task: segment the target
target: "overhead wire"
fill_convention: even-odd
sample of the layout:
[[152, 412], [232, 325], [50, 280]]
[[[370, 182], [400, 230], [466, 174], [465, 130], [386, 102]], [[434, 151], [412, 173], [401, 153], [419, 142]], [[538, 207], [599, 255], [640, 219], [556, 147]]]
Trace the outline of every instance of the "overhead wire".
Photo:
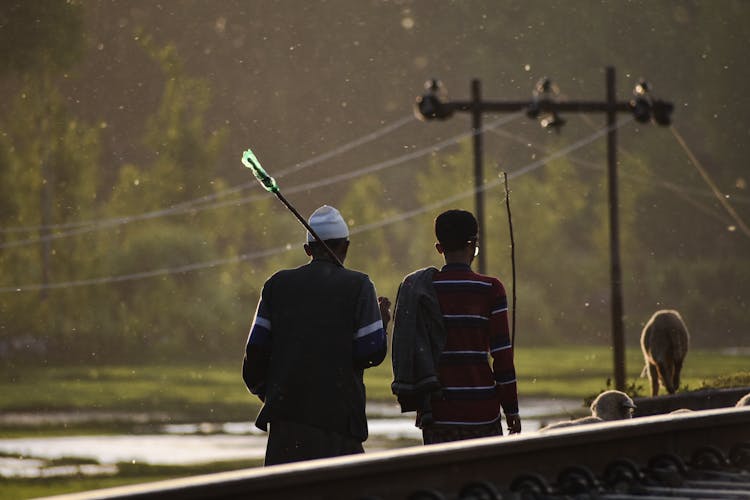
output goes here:
[[[468, 131], [423, 148], [418, 149], [400, 156], [383, 161], [341, 174], [290, 187], [285, 187], [284, 191], [287, 195], [327, 186], [377, 172], [438, 151], [455, 144], [473, 135], [474, 131]], [[248, 197], [225, 201], [211, 206], [213, 208], [224, 206], [245, 204], [263, 198], [269, 198], [267, 193], [256, 194]], [[521, 112], [491, 122], [482, 127], [479, 133], [495, 129], [523, 116]]]
[[[729, 216], [746, 235], [750, 237], [750, 230], [727, 200], [725, 195], [720, 191], [698, 159], [692, 152], [684, 139], [673, 125], [669, 125], [670, 130], [679, 144], [688, 156], [698, 172], [711, 190], [711, 195], [716, 197]], [[662, 180], [657, 180], [658, 184], [669, 190], [700, 211], [718, 220], [727, 225], [727, 218], [703, 204], [687, 196], [685, 187]], [[493, 130], [493, 132], [503, 137], [517, 140], [515, 135], [503, 130]], [[582, 119], [596, 131], [596, 126], [588, 115], [582, 114]], [[626, 172], [621, 175], [632, 180], [641, 180], [636, 176], [631, 176]], [[734, 200], [749, 204], [750, 200], [735, 197]], [[567, 97], [563, 92], [560, 97]], [[733, 230], [732, 224], [727, 227]], [[701, 196], [707, 194], [700, 191]], [[575, 157], [570, 160], [576, 162]], [[603, 168], [599, 166], [595, 168]]]
[[670, 130], [678, 143], [682, 148], [695, 168], [696, 168], [719, 202], [746, 237], [750, 237], [750, 229], [741, 218], [727, 200], [725, 195], [720, 191], [718, 187], [713, 181], [706, 170], [698, 159], [693, 153], [688, 146], [682, 135], [678, 132], [674, 126], [670, 126]]
[[[177, 209], [166, 209], [139, 215], [120, 218], [110, 219], [105, 222], [91, 226], [85, 226], [65, 232], [50, 234], [33, 238], [5, 242], [0, 244], [0, 249], [21, 247], [101, 230], [138, 220], [146, 220], [189, 211], [193, 213], [228, 206], [239, 206], [270, 196], [265, 192], [247, 197], [221, 201], [216, 203]], [[443, 149], [459, 142], [474, 132], [465, 132], [455, 136], [412, 152], [349, 172], [285, 189], [285, 194], [293, 193], [322, 187], [376, 172]], [[516, 113], [496, 120], [482, 127], [480, 131], [487, 131], [510, 122], [523, 116], [523, 113]], [[281, 173], [290, 173], [289, 168]], [[300, 168], [294, 167], [296, 172]]]
[[[292, 250], [289, 246], [285, 246], [249, 253], [227, 258], [189, 264], [172, 268], [166, 268], [130, 274], [56, 283], [0, 287], [0, 293], [36, 291], [129, 281], [151, 277], [183, 273], [280, 254]], [[471, 196], [478, 191], [485, 191], [496, 187], [502, 184], [504, 180], [499, 179], [487, 182], [477, 188], [471, 189], [420, 207], [367, 224], [352, 228], [350, 234], [354, 235], [363, 233], [409, 219], [421, 214], [440, 208]], [[631, 122], [632, 119], [622, 120], [610, 127], [605, 127], [582, 139], [545, 157], [518, 168], [509, 174], [509, 178], [515, 178], [529, 173], [543, 166], [550, 161], [587, 145], [593, 142], [611, 130], [617, 129]], [[480, 131], [467, 132], [470, 136]]]
[[[647, 180], [643, 180], [641, 176], [635, 175], [621, 170], [619, 175], [632, 181], [657, 185], [663, 187], [682, 199], [700, 211], [718, 220], [723, 224], [727, 224], [729, 220], [726, 216], [693, 199], [689, 194], [694, 194], [704, 196], [713, 196], [713, 193], [708, 193], [702, 190], [692, 189], [686, 186], [670, 182], [660, 179], [652, 174], [653, 179]], [[504, 138], [529, 146], [531, 142], [526, 138], [506, 131], [501, 129], [493, 129], [492, 133]], [[573, 163], [582, 166], [599, 170], [603, 170], [604, 166], [598, 163], [571, 156], [567, 158]], [[550, 149], [539, 146], [534, 148], [544, 152]], [[740, 199], [739, 201], [746, 203], [750, 202], [750, 200], [744, 200]]]
[[0, 287], [0, 293], [35, 291], [58, 289], [130, 281], [166, 275], [179, 274], [216, 267], [222, 265], [276, 255], [288, 250], [286, 246], [241, 254], [236, 256], [189, 264], [175, 267], [152, 270], [123, 275], [111, 276], [64, 282], [28, 285], [19, 287]]
[[[257, 188], [257, 182], [249, 181], [218, 192], [202, 196], [198, 198], [179, 203], [169, 207], [141, 214], [114, 217], [102, 219], [96, 219], [58, 224], [18, 227], [0, 228], [0, 233], [14, 233], [61, 229], [75, 228], [97, 224], [110, 224], [117, 225], [139, 220], [177, 213], [181, 213], [191, 210], [193, 206], [203, 204], [228, 195], [250, 188]], [[371, 142], [394, 131], [408, 123], [416, 121], [414, 115], [408, 115], [381, 128], [326, 152], [286, 168], [280, 170], [274, 175], [278, 178], [282, 178], [287, 175], [307, 168], [344, 153], [354, 148]]]

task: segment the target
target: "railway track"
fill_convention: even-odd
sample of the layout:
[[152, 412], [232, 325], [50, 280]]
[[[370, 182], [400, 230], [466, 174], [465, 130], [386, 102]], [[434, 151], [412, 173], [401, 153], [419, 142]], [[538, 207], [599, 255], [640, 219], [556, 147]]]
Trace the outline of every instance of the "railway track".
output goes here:
[[462, 500], [596, 498], [615, 500], [635, 498], [750, 498], [750, 407], [707, 410], [636, 418], [631, 420], [564, 428], [557, 430], [402, 449], [397, 450], [201, 476], [55, 497], [68, 500], [114, 499], [350, 499], [357, 500], [396, 499], [421, 500], [458, 499]]

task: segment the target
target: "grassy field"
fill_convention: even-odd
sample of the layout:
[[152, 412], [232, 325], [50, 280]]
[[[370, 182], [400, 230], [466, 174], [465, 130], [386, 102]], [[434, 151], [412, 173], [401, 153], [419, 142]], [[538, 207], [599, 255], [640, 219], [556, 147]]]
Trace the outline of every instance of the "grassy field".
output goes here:
[[220, 472], [260, 466], [263, 462], [253, 461], [235, 461], [193, 466], [157, 466], [135, 465], [124, 463], [118, 464], [119, 475], [111, 477], [75, 477], [20, 479], [3, 479], [0, 483], [0, 499], [17, 500], [30, 499], [120, 486]]
[[[260, 403], [244, 388], [239, 365], [194, 364], [151, 366], [37, 367], [29, 365], [11, 368], [0, 368], [0, 412], [17, 411], [39, 413], [61, 411], [125, 413], [152, 416], [156, 421], [184, 422], [249, 420], [255, 416]], [[586, 398], [608, 388], [607, 383], [612, 373], [612, 354], [607, 347], [521, 348], [515, 355], [520, 397]], [[681, 390], [696, 390], [720, 377], [747, 370], [750, 365], [750, 354], [732, 355], [708, 351], [690, 351], [684, 367]], [[390, 363], [387, 359], [382, 365], [367, 370], [365, 379], [369, 401], [395, 401], [390, 391], [391, 375]], [[643, 366], [642, 356], [638, 350], [628, 350], [626, 354], [627, 384], [631, 389], [640, 389], [640, 395], [646, 395], [649, 380], [639, 377]], [[17, 435], [18, 429], [13, 426], [1, 425], [0, 436]], [[87, 431], [102, 425], [89, 423], [81, 424]]]
[[[585, 398], [607, 389], [607, 379], [613, 376], [613, 354], [608, 347], [579, 347], [519, 349], [515, 354], [519, 396], [530, 397]], [[707, 384], [712, 384], [714, 379], [721, 376], [750, 370], [750, 354], [740, 356], [708, 351], [691, 351], [688, 355], [682, 373], [682, 390], [696, 390]], [[368, 398], [386, 400], [392, 398], [390, 391], [391, 369], [387, 362], [366, 372]], [[640, 350], [631, 349], [626, 351], [626, 385], [640, 390], [640, 395], [648, 395], [649, 379], [640, 377], [644, 362]]]
[[[183, 365], [149, 366], [43, 367], [27, 365], [13, 368], [0, 367], [0, 414], [11, 412], [28, 412], [37, 415], [54, 412], [94, 412], [98, 414], [145, 416], [156, 422], [202, 422], [247, 421], [253, 419], [259, 406], [257, 400], [247, 392], [241, 379], [239, 364], [216, 365], [192, 363]], [[515, 355], [520, 397], [588, 398], [607, 388], [613, 361], [610, 349], [604, 347], [520, 348]], [[0, 498], [27, 498], [177, 477], [257, 466], [257, 462], [230, 462], [188, 467], [170, 467], [120, 464], [121, 474], [111, 478], [69, 478], [3, 479], [0, 483]], [[683, 390], [694, 390], [709, 386], [750, 385], [750, 354], [732, 355], [708, 351], [690, 351], [683, 372]], [[123, 433], [132, 432], [133, 422], [126, 418], [95, 422], [60, 424], [34, 424], [21, 422], [0, 424], [0, 438], [54, 435]], [[390, 391], [391, 369], [388, 360], [382, 365], [366, 371], [368, 401], [395, 401]], [[648, 380], [639, 376], [644, 364], [639, 350], [628, 350], [626, 358], [627, 386], [646, 396]]]

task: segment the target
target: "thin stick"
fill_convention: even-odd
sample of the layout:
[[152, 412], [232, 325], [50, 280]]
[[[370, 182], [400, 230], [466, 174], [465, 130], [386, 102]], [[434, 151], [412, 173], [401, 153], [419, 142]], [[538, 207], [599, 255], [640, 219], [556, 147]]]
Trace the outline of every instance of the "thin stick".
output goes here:
[[263, 168], [252, 150], [248, 149], [243, 153], [242, 160], [243, 165], [251, 170], [258, 181], [267, 191], [273, 193], [295, 216], [325, 250], [338, 266], [343, 267], [343, 264], [329, 246], [325, 242], [310, 226], [307, 222], [291, 204], [286, 199], [281, 193], [279, 187], [274, 178], [269, 175]]
[[503, 172], [505, 189], [505, 198], [509, 224], [511, 251], [512, 277], [512, 327], [511, 344], [515, 349], [516, 314], [516, 276], [515, 253], [515, 246], [511, 210], [507, 172]]

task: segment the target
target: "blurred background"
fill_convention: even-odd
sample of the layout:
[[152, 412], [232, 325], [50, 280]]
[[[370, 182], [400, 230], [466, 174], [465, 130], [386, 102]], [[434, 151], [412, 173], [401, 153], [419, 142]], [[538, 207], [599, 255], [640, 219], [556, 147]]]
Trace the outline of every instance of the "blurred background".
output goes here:
[[[400, 279], [414, 269], [442, 263], [434, 248], [433, 219], [448, 207], [474, 210], [470, 114], [460, 113], [445, 121], [419, 121], [412, 108], [427, 79], [440, 78], [447, 99], [468, 100], [471, 78], [479, 79], [486, 100], [528, 100], [541, 77], [551, 78], [559, 100], [605, 100], [605, 66], [615, 67], [618, 100], [628, 100], [641, 77], [650, 83], [654, 96], [673, 102], [672, 128], [637, 122], [620, 113], [617, 134], [625, 337], [628, 348], [637, 348], [641, 328], [657, 308], [680, 309], [697, 348], [748, 348], [750, 281], [749, 199], [750, 101], [747, 97], [750, 4], [742, 1], [378, 1], [217, 1], [5, 0], [0, 6], [0, 309], [0, 358], [5, 365], [133, 363], [185, 361], [240, 361], [260, 288], [273, 271], [306, 263], [303, 228], [273, 196], [263, 191], [239, 159], [251, 147], [288, 199], [305, 216], [324, 203], [340, 208], [353, 232], [347, 266], [369, 273], [380, 294], [394, 298]], [[484, 116], [485, 234], [480, 236], [488, 273], [499, 277], [512, 292], [509, 228], [501, 172], [509, 173], [517, 272], [517, 341], [518, 346], [603, 345], [611, 344], [605, 117], [601, 114], [563, 114], [564, 128], [549, 131], [522, 113]]]

